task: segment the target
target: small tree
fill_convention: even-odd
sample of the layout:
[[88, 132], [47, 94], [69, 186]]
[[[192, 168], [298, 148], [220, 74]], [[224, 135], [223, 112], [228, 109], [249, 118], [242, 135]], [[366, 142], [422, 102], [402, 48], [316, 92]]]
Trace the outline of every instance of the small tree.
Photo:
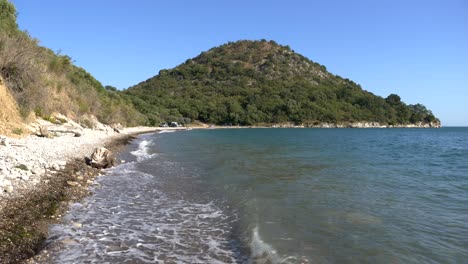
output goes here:
[[16, 23], [17, 14], [15, 6], [10, 2], [7, 0], [0, 0], [0, 32], [12, 33], [18, 30], [17, 21]]
[[391, 94], [384, 100], [391, 105], [396, 105], [401, 103], [401, 99], [400, 96], [399, 96], [395, 94]]

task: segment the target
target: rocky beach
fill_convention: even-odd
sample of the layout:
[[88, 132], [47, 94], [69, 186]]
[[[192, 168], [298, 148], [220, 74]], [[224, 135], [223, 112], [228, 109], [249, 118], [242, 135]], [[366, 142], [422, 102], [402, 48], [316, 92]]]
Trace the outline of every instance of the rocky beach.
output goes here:
[[167, 129], [184, 129], [177, 128], [136, 127], [124, 128], [119, 125], [108, 126], [93, 120], [91, 128], [86, 128], [61, 115], [62, 124], [53, 123], [46, 120], [38, 119], [27, 128], [33, 133], [17, 138], [0, 136], [0, 263], [18, 263], [37, 254], [42, 248], [50, 223], [59, 221], [62, 215], [68, 208], [70, 202], [77, 201], [89, 194], [88, 186], [93, 183], [94, 179], [102, 174], [101, 170], [87, 165], [86, 161], [98, 147], [105, 147], [115, 153], [137, 135]]
[[53, 177], [55, 172], [65, 168], [66, 164], [74, 159], [88, 157], [96, 147], [105, 145], [111, 141], [120, 138], [133, 134], [156, 131], [156, 128], [150, 128], [142, 127], [122, 129], [120, 133], [115, 132], [110, 128], [103, 130], [83, 129], [84, 134], [78, 138], [71, 134], [53, 138], [39, 137], [31, 135], [21, 139], [3, 138], [3, 143], [0, 147], [0, 187], [2, 191], [0, 194], [2, 201], [11, 197], [15, 197], [20, 193], [29, 190], [45, 178]]

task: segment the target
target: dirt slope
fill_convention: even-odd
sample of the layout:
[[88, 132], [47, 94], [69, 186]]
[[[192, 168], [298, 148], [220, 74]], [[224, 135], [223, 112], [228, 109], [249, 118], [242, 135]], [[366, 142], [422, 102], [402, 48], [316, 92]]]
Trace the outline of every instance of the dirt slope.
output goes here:
[[[0, 135], [4, 135], [18, 137], [21, 128], [24, 132], [25, 130], [19, 110], [18, 106], [15, 100], [11, 95], [9, 91], [5, 85], [2, 79], [0, 77]], [[16, 130], [17, 135], [12, 132]]]

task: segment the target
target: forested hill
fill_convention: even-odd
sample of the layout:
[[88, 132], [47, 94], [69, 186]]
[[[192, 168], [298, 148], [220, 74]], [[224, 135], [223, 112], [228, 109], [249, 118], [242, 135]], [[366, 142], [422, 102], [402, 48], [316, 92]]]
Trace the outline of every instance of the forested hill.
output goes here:
[[177, 120], [181, 121], [198, 120], [208, 123], [246, 125], [282, 123], [308, 124], [327, 123], [341, 124], [357, 122], [378, 122], [384, 125], [426, 123], [439, 123], [432, 113], [421, 104], [407, 105], [401, 101], [399, 96], [394, 94], [382, 98], [362, 89], [359, 84], [328, 72], [325, 66], [316, 63], [301, 55], [296, 53], [287, 46], [282, 46], [273, 41], [246, 41], [231, 42], [202, 53], [198, 56], [170, 70], [161, 70], [158, 75], [130, 88], [124, 92], [130, 97], [136, 108], [147, 116], [150, 124], [166, 121]]

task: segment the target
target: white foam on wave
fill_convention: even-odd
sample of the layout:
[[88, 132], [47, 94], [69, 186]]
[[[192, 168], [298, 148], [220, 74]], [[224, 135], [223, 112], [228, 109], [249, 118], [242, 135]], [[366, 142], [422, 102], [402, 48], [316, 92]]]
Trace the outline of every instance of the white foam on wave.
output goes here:
[[[105, 177], [102, 189], [96, 190], [93, 196], [89, 197], [87, 205], [70, 212], [67, 223], [52, 226], [50, 234], [58, 244], [62, 244], [60, 251], [51, 253], [51, 263], [77, 263], [85, 259], [90, 263], [117, 263], [129, 260], [138, 263], [163, 263], [167, 262], [190, 263], [247, 263], [247, 258], [239, 260], [239, 253], [232, 246], [230, 235], [232, 218], [212, 202], [197, 202], [166, 194], [159, 182], [154, 180], [154, 176], [137, 170], [138, 162], [124, 164], [110, 169], [109, 173], [113, 177]], [[81, 223], [82, 227], [76, 228], [71, 223]], [[76, 243], [67, 243], [72, 238]], [[142, 150], [148, 143], [141, 144]]]
[[154, 156], [154, 154], [150, 154], [149, 151], [149, 147], [153, 141], [143, 140], [139, 143], [138, 149], [130, 152], [132, 155], [136, 156], [138, 162], [139, 161], [140, 161], [148, 159]]
[[177, 131], [174, 130], [162, 130], [158, 133], [162, 134], [160, 133], [172, 133]]
[[278, 253], [273, 247], [273, 246], [264, 241], [261, 237], [259, 233], [258, 226], [256, 226], [252, 232], [252, 236], [250, 244], [251, 256], [253, 263], [296, 263], [296, 257], [291, 256], [281, 257]]
[[270, 245], [264, 241], [262, 239], [259, 234], [258, 227], [255, 227], [252, 232], [252, 239], [250, 245], [252, 257], [255, 263], [280, 263], [281, 261], [275, 249]]

